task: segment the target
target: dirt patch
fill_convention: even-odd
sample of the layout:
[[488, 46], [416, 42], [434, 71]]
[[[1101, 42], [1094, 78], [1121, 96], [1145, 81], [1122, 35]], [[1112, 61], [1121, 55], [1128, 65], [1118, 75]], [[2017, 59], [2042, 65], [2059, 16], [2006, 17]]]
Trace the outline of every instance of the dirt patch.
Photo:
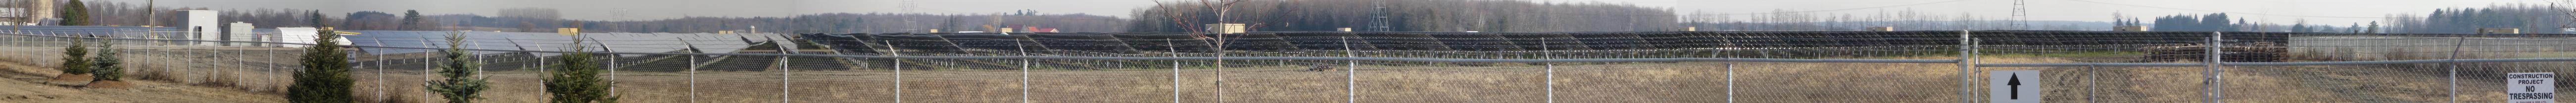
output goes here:
[[93, 81], [94, 76], [91, 74], [63, 74], [61, 75], [57, 75], [51, 79], [44, 81], [47, 83], [65, 85], [86, 84], [91, 81]]
[[85, 88], [102, 89], [120, 89], [133, 88], [132, 84], [121, 81], [104, 80], [106, 81], [94, 81], [84, 85]]

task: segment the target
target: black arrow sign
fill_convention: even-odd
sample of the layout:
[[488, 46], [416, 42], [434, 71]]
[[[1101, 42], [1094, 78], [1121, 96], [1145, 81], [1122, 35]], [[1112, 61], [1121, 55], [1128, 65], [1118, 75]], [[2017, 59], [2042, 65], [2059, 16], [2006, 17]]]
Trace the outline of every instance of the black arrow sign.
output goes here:
[[2018, 74], [2016, 73], [2008, 77], [2009, 79], [2006, 84], [2007, 85], [2012, 89], [2008, 89], [2008, 99], [2012, 99], [2017, 100], [2019, 96], [2018, 95], [2018, 86], [2022, 84], [2020, 80], [2017, 78]]

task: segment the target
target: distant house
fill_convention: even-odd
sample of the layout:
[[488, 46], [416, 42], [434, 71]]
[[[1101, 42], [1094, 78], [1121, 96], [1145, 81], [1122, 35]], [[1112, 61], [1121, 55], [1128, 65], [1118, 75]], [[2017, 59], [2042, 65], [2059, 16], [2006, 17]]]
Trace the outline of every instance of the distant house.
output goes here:
[[0, 25], [34, 25], [34, 22], [28, 22], [27, 18], [22, 17], [25, 15], [22, 15], [26, 10], [22, 8], [0, 8]]

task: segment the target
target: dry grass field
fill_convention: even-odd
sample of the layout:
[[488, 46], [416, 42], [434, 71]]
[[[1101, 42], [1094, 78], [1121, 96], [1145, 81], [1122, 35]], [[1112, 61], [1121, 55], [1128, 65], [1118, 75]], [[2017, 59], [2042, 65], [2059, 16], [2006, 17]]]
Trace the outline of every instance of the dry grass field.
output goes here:
[[[1036, 102], [1171, 102], [1176, 89], [1182, 102], [1293, 102], [1342, 102], [1347, 90], [1359, 102], [1449, 102], [1504, 103], [1548, 101], [1547, 66], [1533, 63], [1502, 63], [1488, 66], [1398, 66], [1364, 65], [1350, 72], [1309, 72], [1302, 66], [1228, 68], [1223, 72], [1201, 67], [1185, 68], [1179, 72], [1177, 89], [1171, 69], [1057, 70], [1028, 71], [1028, 100]], [[1952, 102], [1958, 101], [1959, 71], [1956, 64], [1936, 63], [1780, 63], [1746, 62], [1587, 62], [1555, 64], [1555, 102]], [[770, 71], [652, 72], [619, 72], [615, 92], [630, 102], [772, 102], [784, 99], [797, 102], [895, 102], [899, 91], [903, 102], [992, 103], [1019, 101], [1022, 94], [1021, 71], [976, 69], [903, 71], [899, 90], [894, 71], [874, 68], [859, 70], [822, 70]], [[2365, 65], [2230, 67], [2226, 73], [2228, 102], [2448, 102], [2445, 72], [2433, 69], [2440, 64], [2415, 64], [2407, 65]], [[2046, 101], [2136, 102], [2199, 102], [2204, 68], [2193, 67], [1986, 67], [1979, 70], [2043, 70], [2046, 79], [2039, 82], [2046, 87]], [[292, 58], [226, 58], [239, 60], [198, 60], [197, 66], [175, 65], [189, 62], [165, 55], [129, 55], [129, 71], [148, 81], [138, 87], [224, 89], [234, 92], [197, 92], [240, 94], [232, 97], [192, 97], [249, 102], [276, 102], [277, 88], [284, 87], [284, 71], [264, 71], [264, 61], [287, 61]], [[417, 70], [361, 68], [353, 71], [361, 99], [408, 103], [429, 102], [435, 98], [420, 91], [421, 81], [429, 80]], [[489, 71], [494, 87], [482, 102], [539, 102], [546, 99], [537, 84], [542, 73], [528, 70]], [[2472, 74], [2461, 79], [2461, 102], [2501, 102], [2501, 80]], [[2480, 63], [2473, 72], [2541, 72], [2561, 70], [2540, 68], [2564, 67], [2568, 63], [2541, 62], [2533, 63]], [[13, 92], [0, 89], [0, 94], [106, 99], [116, 97], [169, 95], [150, 93], [53, 94], [49, 92]], [[0, 61], [37, 68], [50, 66], [48, 54], [0, 54]], [[2031, 56], [1992, 56], [1983, 58], [1984, 62], [2009, 63], [2080, 62], [2066, 58]], [[52, 69], [12, 69], [10, 77], [22, 80], [47, 73]], [[1886, 57], [1873, 59], [1948, 59], [1956, 57]], [[1216, 85], [1217, 73], [1224, 73], [1223, 86]], [[47, 100], [0, 100], [4, 102], [43, 102]], [[10, 52], [55, 51], [60, 50], [10, 50]], [[0, 86], [29, 86], [0, 82]], [[1170, 68], [1167, 64], [1150, 68]]]
[[283, 102], [283, 96], [273, 92], [247, 90], [236, 87], [201, 84], [193, 84], [154, 80], [126, 80], [136, 86], [132, 88], [114, 89], [93, 89], [79, 86], [83, 83], [51, 83], [45, 82], [61, 72], [52, 68], [26, 65], [24, 60], [0, 60], [0, 78], [8, 79], [0, 82], [0, 102], [17, 103], [161, 103], [194, 102], [249, 103]]

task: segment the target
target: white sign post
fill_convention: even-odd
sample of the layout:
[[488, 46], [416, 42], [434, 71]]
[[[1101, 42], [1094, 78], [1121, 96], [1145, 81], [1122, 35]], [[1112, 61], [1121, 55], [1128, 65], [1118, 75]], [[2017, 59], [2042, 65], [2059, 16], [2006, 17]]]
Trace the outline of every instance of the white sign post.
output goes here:
[[2003, 70], [2001, 71], [1989, 71], [1989, 94], [1988, 98], [1991, 103], [2042, 103], [2042, 93], [2041, 85], [2040, 70]]
[[2510, 73], [2506, 76], [2508, 103], [2554, 103], [2554, 73], [2550, 72], [2534, 72], [2532, 73]]

